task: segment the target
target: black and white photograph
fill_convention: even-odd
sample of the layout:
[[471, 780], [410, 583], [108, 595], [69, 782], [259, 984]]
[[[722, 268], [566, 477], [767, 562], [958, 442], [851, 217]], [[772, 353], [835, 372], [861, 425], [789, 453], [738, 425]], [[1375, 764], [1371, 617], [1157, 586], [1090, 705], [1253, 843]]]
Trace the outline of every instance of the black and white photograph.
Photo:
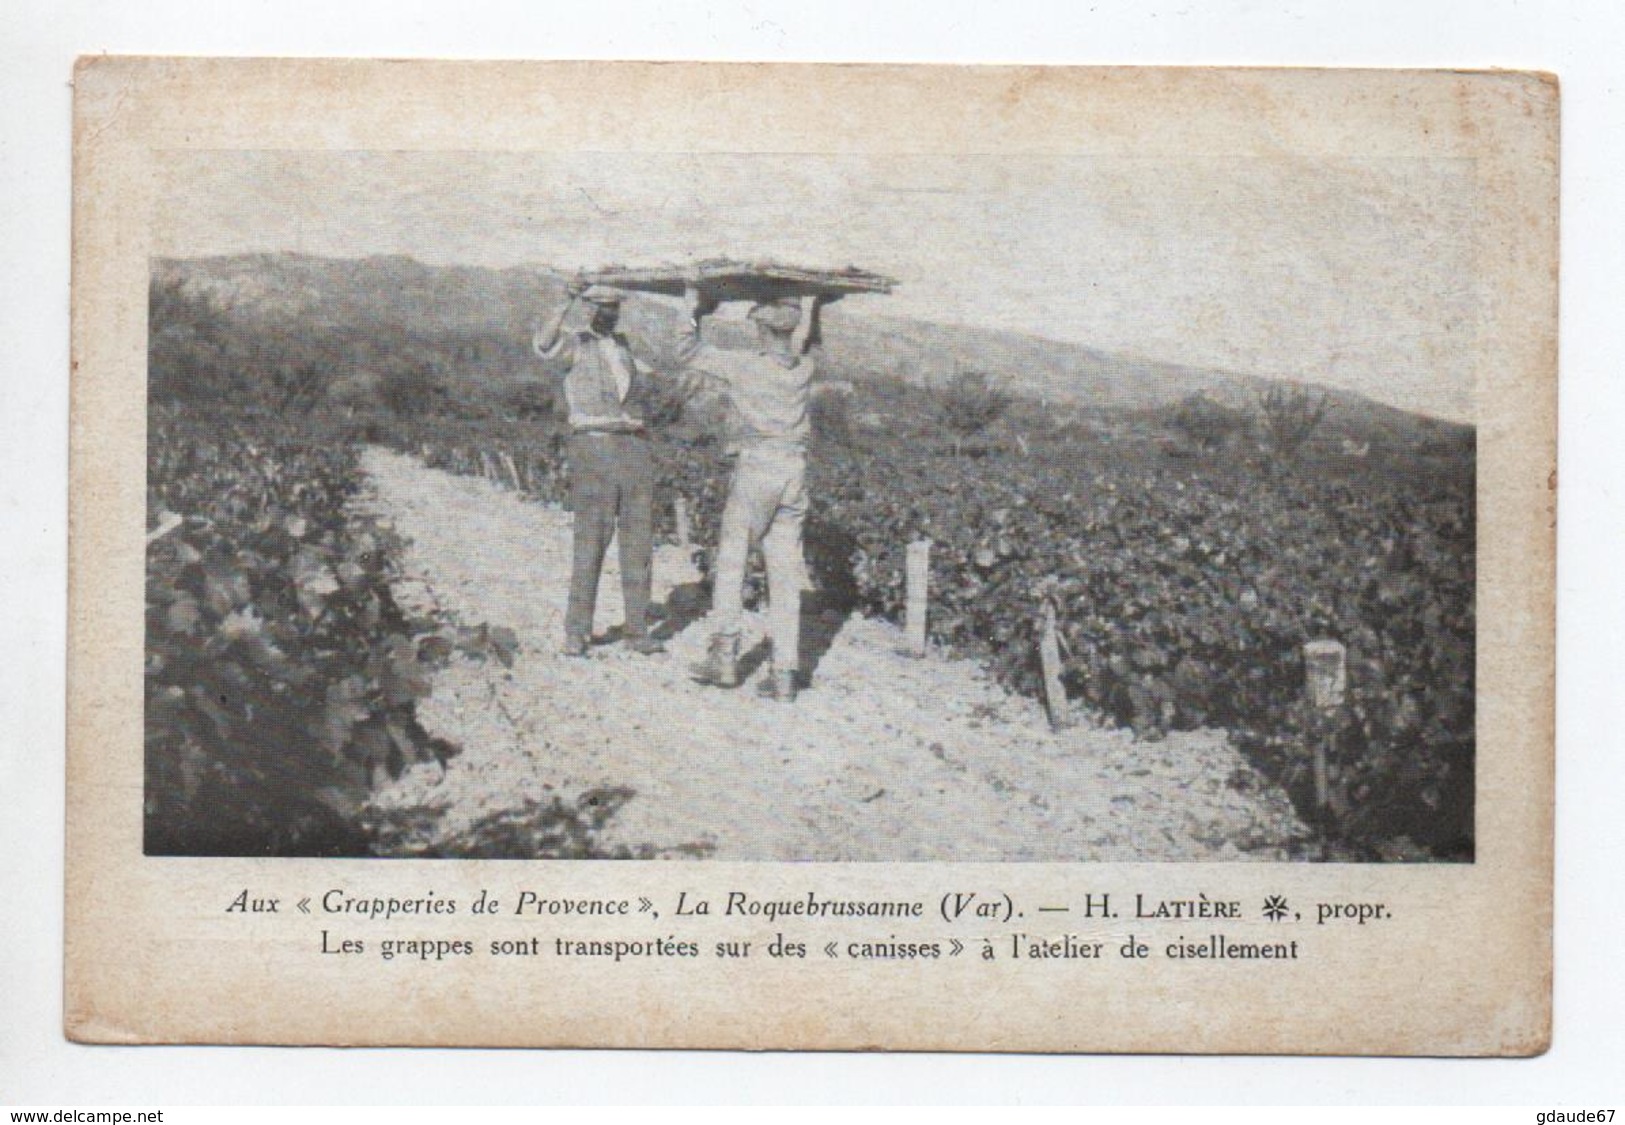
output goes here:
[[1475, 833], [1479, 386], [1485, 307], [1482, 180], [1462, 155], [1148, 153], [695, 152], [669, 151], [176, 150], [156, 156], [146, 334], [144, 848], [146, 855], [891, 862], [1192, 862], [1473, 864]]
[[166, 0], [140, 12], [77, 4], [20, 15], [39, 45], [1, 77], [12, 254], [0, 261], [14, 359], [10, 569], [55, 574], [8, 602], [7, 697], [29, 704], [9, 743], [7, 934], [11, 1098], [161, 1109], [184, 1101], [701, 1100], [1501, 1101], [1547, 1110], [1607, 1101], [1610, 936], [1607, 689], [1609, 490], [1609, 390], [1607, 162], [1595, 159], [1609, 70], [1601, 30], [1497, 0], [1471, 10], [1156, 7], [748, 6], [749, 41], [724, 38], [719, 6], [683, 6], [243, 8], [228, 19]]
[[1556, 86], [1531, 73], [572, 64], [86, 59], [77, 71], [65, 1027], [74, 1042], [765, 1049], [1534, 1055], [1549, 1044]]

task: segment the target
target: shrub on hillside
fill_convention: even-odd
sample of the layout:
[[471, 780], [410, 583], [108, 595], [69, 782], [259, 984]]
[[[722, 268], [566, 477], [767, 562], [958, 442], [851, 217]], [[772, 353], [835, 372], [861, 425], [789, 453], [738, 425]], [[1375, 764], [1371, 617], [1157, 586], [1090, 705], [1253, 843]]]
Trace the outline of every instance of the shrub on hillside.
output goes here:
[[382, 402], [392, 412], [402, 417], [417, 416], [431, 412], [438, 407], [445, 394], [445, 390], [431, 362], [413, 355], [402, 354], [389, 357], [381, 369], [379, 394]]
[[1198, 392], [1183, 399], [1173, 408], [1169, 421], [1170, 428], [1182, 439], [1198, 450], [1205, 452], [1213, 452], [1226, 448], [1247, 433], [1251, 421], [1246, 411], [1225, 406], [1204, 392]]
[[966, 368], [958, 371], [938, 392], [938, 405], [942, 421], [954, 436], [955, 455], [962, 453], [964, 440], [981, 433], [1006, 411], [1011, 401], [1010, 396], [997, 388], [984, 371]]
[[1270, 450], [1283, 457], [1292, 457], [1300, 450], [1319, 427], [1329, 407], [1329, 395], [1322, 391], [1318, 397], [1303, 385], [1276, 383], [1261, 391], [1259, 395], [1259, 416], [1264, 438]]
[[328, 395], [334, 404], [349, 409], [363, 409], [379, 405], [382, 379], [371, 371], [355, 370], [333, 381], [328, 388]]

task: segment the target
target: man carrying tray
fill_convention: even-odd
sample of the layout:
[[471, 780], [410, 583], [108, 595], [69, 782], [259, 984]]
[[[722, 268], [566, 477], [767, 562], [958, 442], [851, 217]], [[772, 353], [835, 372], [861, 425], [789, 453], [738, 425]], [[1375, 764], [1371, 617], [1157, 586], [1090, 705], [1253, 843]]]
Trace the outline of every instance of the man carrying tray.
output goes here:
[[[637, 364], [625, 337], [616, 331], [621, 297], [617, 290], [600, 285], [572, 284], [567, 290], [569, 299], [548, 326], [535, 332], [532, 348], [541, 359], [564, 358], [569, 366], [563, 381], [570, 429], [569, 459], [574, 520], [572, 569], [563, 651], [566, 656], [587, 655], [603, 561], [610, 539], [619, 531], [626, 645], [644, 656], [664, 651], [664, 645], [649, 635], [647, 625], [652, 583], [654, 471], [644, 414], [648, 395], [648, 372]], [[572, 333], [562, 332], [564, 320], [578, 299], [592, 309], [588, 328]]]
[[750, 547], [760, 541], [766, 561], [770, 605], [768, 616], [773, 665], [759, 688], [766, 697], [792, 702], [799, 685], [800, 600], [805, 573], [801, 542], [807, 506], [805, 487], [806, 448], [810, 431], [809, 407], [816, 364], [806, 352], [813, 338], [820, 297], [812, 295], [756, 303], [749, 315], [759, 331], [757, 348], [728, 350], [701, 341], [700, 322], [718, 303], [691, 285], [685, 291], [689, 312], [688, 327], [676, 347], [676, 360], [688, 377], [720, 386], [729, 403], [729, 450], [738, 457], [724, 510], [714, 578], [712, 634], [706, 660], [691, 670], [696, 680], [721, 687], [737, 687], [744, 576]]

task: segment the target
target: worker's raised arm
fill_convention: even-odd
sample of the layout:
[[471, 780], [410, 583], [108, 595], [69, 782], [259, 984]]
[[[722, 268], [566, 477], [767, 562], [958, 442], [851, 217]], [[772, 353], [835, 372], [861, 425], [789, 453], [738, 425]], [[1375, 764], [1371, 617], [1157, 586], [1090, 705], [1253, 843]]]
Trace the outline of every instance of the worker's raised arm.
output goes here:
[[540, 358], [556, 358], [563, 350], [563, 343], [566, 338], [562, 332], [563, 323], [584, 289], [580, 282], [571, 282], [566, 289], [567, 300], [549, 322], [535, 330], [532, 341], [533, 352]]
[[816, 338], [816, 323], [822, 299], [818, 294], [805, 294], [800, 298], [801, 318], [792, 336], [791, 342], [793, 353], [798, 356], [804, 355]]
[[701, 326], [703, 318], [715, 310], [717, 304], [715, 300], [703, 294], [697, 286], [690, 285], [685, 288], [686, 319], [678, 330], [673, 349], [674, 360], [680, 368], [685, 368], [699, 355], [703, 348]]

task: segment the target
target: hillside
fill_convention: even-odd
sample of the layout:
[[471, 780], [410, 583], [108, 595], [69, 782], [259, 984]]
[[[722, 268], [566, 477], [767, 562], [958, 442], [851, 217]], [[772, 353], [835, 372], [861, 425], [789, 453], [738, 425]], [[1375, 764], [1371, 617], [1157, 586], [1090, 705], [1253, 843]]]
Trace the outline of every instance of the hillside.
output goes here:
[[563, 290], [558, 275], [539, 270], [428, 266], [406, 256], [377, 256], [360, 259], [335, 259], [288, 253], [189, 259], [156, 259], [152, 267], [156, 281], [180, 280], [248, 322], [269, 327], [280, 321], [316, 328], [389, 327], [414, 332], [519, 334]]
[[[152, 264], [155, 280], [179, 280], [253, 326], [308, 331], [369, 329], [384, 335], [405, 334], [420, 342], [430, 337], [496, 338], [501, 346], [489, 350], [502, 360], [447, 373], [474, 382], [520, 377], [530, 327], [562, 302], [566, 273], [545, 267], [492, 268], [426, 265], [404, 256], [336, 259], [281, 253], [181, 260], [159, 259]], [[1229, 372], [1206, 370], [1107, 353], [1076, 344], [1017, 333], [854, 312], [842, 302], [826, 311], [825, 366], [831, 375], [860, 382], [882, 377], [932, 386], [964, 367], [982, 370], [1007, 391], [1039, 403], [1110, 412], [1156, 410], [1200, 391], [1233, 405], [1251, 405], [1270, 380]], [[1333, 404], [1325, 436], [1398, 448], [1430, 443], [1470, 449], [1472, 427], [1420, 417], [1345, 391], [1330, 390]], [[635, 296], [626, 306], [623, 325], [634, 340], [663, 341], [677, 326], [674, 302]]]

